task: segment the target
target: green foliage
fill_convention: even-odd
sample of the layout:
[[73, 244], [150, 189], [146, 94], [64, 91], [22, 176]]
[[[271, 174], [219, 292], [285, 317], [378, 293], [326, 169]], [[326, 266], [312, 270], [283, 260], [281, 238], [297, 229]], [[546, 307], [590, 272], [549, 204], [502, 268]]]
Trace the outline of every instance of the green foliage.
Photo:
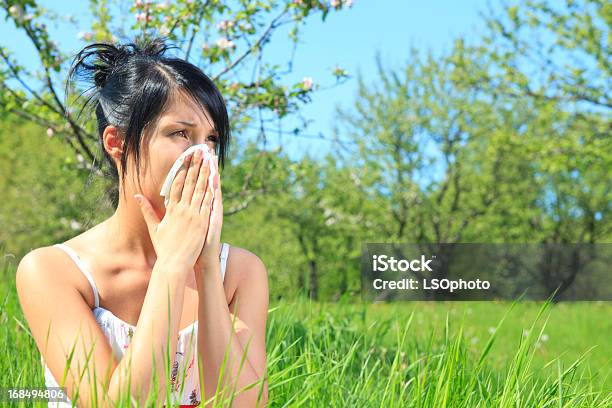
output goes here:
[[101, 221], [100, 216], [111, 208], [102, 199], [104, 190], [99, 181], [89, 184], [94, 180], [92, 170], [81, 155], [73, 158], [67, 145], [55, 135], [50, 138], [43, 128], [16, 118], [7, 118], [0, 123], [0, 193], [3, 198], [0, 202], [0, 246], [17, 260], [34, 248], [64, 241]]
[[[286, 2], [275, 0], [225, 2], [217, 0], [204, 2], [187, 0], [172, 2], [137, 1], [130, 3], [101, 0], [91, 0], [92, 27], [82, 27], [72, 16], [61, 16], [31, 0], [1, 0], [0, 7], [5, 13], [5, 20], [13, 23], [16, 30], [22, 31], [34, 46], [41, 63], [41, 70], [25, 66], [13, 57], [14, 50], [7, 46], [0, 46], [0, 114], [15, 114], [52, 130], [70, 144], [75, 156], [80, 153], [87, 162], [103, 163], [102, 157], [96, 157], [98, 138], [93, 116], [76, 117], [75, 95], [82, 89], [71, 89], [69, 96], [62, 93], [70, 62], [77, 50], [66, 49], [57, 41], [51, 40], [48, 25], [76, 26], [84, 43], [99, 42], [125, 42], [144, 37], [163, 36], [178, 46], [177, 56], [191, 60], [213, 79], [224, 95], [230, 111], [232, 130], [238, 136], [257, 116], [261, 120], [277, 120], [296, 113], [303, 104], [310, 102], [310, 95], [317, 87], [302, 81], [287, 86], [282, 84], [286, 69], [268, 62], [263, 56], [263, 51], [273, 39], [275, 33], [285, 27], [293, 33], [290, 37], [296, 47], [299, 40], [298, 28], [318, 14], [325, 20], [329, 12], [349, 7], [343, 1], [332, 7], [325, 2], [307, 0]], [[347, 79], [348, 74], [341, 70], [332, 74], [336, 81]]]
[[[612, 242], [612, 178], [612, 148], [610, 112], [610, 67], [600, 59], [610, 60], [605, 38], [609, 34], [610, 10], [603, 2], [583, 1], [564, 5], [528, 1], [507, 7], [501, 16], [486, 16], [490, 32], [470, 45], [458, 37], [452, 50], [442, 56], [422, 55], [413, 49], [403, 70], [387, 70], [377, 59], [378, 77], [371, 84], [358, 77], [358, 95], [353, 107], [338, 110], [339, 121], [335, 134], [339, 142], [338, 152], [343, 168], [358, 175], [361, 186], [352, 188], [365, 204], [360, 211], [378, 233], [373, 235], [357, 235], [363, 240], [386, 242], [502, 242], [591, 243]], [[354, 204], [354, 199], [339, 202], [348, 209]]]

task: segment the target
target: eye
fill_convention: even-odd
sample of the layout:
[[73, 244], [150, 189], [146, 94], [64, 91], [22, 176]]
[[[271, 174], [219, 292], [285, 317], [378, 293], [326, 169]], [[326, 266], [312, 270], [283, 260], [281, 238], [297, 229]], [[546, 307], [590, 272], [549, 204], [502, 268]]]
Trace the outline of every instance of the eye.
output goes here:
[[174, 131], [176, 132], [171, 133], [171, 135], [181, 135], [181, 133], [183, 137], [187, 138], [187, 133], [185, 129], [181, 129], [183, 130]]
[[219, 142], [219, 137], [215, 135], [209, 135], [208, 138], [208, 140], [212, 141], [213, 143], [218, 144]]

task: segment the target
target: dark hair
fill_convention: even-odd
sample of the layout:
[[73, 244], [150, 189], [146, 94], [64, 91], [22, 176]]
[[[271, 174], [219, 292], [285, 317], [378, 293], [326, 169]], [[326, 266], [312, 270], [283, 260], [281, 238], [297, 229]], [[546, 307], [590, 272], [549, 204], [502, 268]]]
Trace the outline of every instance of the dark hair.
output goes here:
[[[118, 182], [119, 174], [114, 162], [103, 147], [102, 136], [105, 128], [109, 125], [117, 126], [124, 134], [124, 149], [121, 157], [122, 171], [121, 178], [125, 177], [128, 154], [134, 153], [137, 169], [140, 165], [140, 147], [144, 133], [148, 127], [155, 123], [159, 115], [165, 108], [170, 99], [180, 90], [184, 91], [210, 115], [219, 137], [216, 149], [221, 169], [224, 167], [229, 145], [230, 131], [227, 109], [222, 95], [211, 79], [197, 67], [183, 59], [164, 56], [165, 52], [176, 46], [169, 46], [161, 37], [119, 45], [104, 43], [94, 43], [83, 48], [75, 57], [69, 72], [66, 84], [66, 96], [74, 79], [85, 81], [91, 85], [80, 96], [87, 95], [78, 117], [92, 102], [96, 115], [101, 148], [112, 171], [111, 174]], [[114, 191], [112, 199], [114, 205], [118, 204], [118, 192]], [[140, 182], [139, 172], [137, 172], [139, 186]]]

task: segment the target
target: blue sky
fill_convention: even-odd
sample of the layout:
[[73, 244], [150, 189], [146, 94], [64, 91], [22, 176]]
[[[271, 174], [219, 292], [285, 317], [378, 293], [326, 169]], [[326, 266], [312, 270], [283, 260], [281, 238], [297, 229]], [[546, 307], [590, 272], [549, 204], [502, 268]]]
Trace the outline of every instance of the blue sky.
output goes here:
[[[324, 23], [318, 16], [311, 18], [301, 30], [300, 42], [294, 60], [293, 72], [286, 77], [289, 84], [307, 77], [324, 86], [332, 84], [331, 70], [337, 65], [347, 70], [352, 78], [340, 85], [314, 93], [311, 104], [303, 108], [302, 115], [312, 121], [306, 135], [318, 135], [331, 136], [335, 117], [335, 107], [339, 105], [349, 109], [356, 94], [356, 74], [360, 71], [366, 83], [373, 83], [376, 79], [375, 56], [378, 51], [385, 66], [399, 69], [407, 62], [408, 49], [413, 46], [422, 51], [442, 52], [449, 49], [457, 36], [474, 36], [483, 30], [484, 25], [478, 12], [485, 9], [487, 2], [483, 0], [437, 0], [427, 1], [405, 0], [355, 0], [352, 7], [329, 15]], [[38, 62], [29, 41], [10, 24], [1, 23], [0, 28], [0, 45], [7, 46], [21, 62], [29, 66]], [[297, 138], [283, 135], [283, 145], [293, 159], [306, 151], [315, 156], [327, 150], [329, 146], [327, 142], [305, 137]], [[75, 14], [83, 23], [81, 30], [87, 30], [88, 2], [64, 2], [47, 0], [39, 3], [62, 15]], [[281, 29], [275, 35], [265, 52], [266, 60], [286, 64], [293, 46]], [[73, 27], [51, 28], [53, 35], [64, 49], [78, 50], [84, 43], [76, 38], [77, 29]], [[291, 118], [284, 121], [282, 129], [291, 130], [297, 122]], [[277, 142], [275, 136], [270, 139], [271, 147]], [[29, 46], [19, 48], [14, 45], [23, 43]]]
[[[335, 106], [350, 108], [356, 96], [357, 85], [356, 74], [360, 72], [366, 83], [374, 83], [377, 78], [375, 55], [379, 52], [386, 67], [401, 69], [408, 61], [408, 53], [411, 46], [423, 51], [432, 50], [437, 53], [450, 49], [456, 37], [474, 35], [483, 29], [484, 25], [478, 13], [486, 7], [485, 0], [440, 0], [428, 1], [406, 0], [356, 0], [352, 7], [330, 15], [324, 23], [318, 18], [312, 19], [303, 31], [294, 64], [294, 79], [299, 80], [306, 76], [312, 77], [314, 81], [327, 85], [333, 82], [329, 72], [336, 64], [347, 70], [353, 77], [344, 84], [317, 93], [313, 96], [312, 103], [304, 107], [302, 114], [313, 121], [307, 134], [331, 136], [335, 115]], [[308, 151], [314, 155], [325, 149], [326, 142], [305, 138], [295, 139], [291, 144], [291, 135], [283, 139], [285, 145], [295, 148], [290, 151]], [[277, 41], [275, 51], [282, 55], [283, 44]], [[286, 45], [285, 50], [291, 49]]]

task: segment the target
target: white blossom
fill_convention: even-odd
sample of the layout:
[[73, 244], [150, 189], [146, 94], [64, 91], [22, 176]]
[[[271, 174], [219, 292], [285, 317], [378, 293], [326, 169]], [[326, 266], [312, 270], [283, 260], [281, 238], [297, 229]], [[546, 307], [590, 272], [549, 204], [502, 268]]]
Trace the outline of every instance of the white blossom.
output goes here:
[[72, 219], [70, 222], [70, 228], [74, 230], [79, 230], [81, 228], [81, 224], [76, 220]]
[[82, 39], [88, 41], [92, 39], [93, 35], [93, 33], [80, 31], [80, 32], [77, 33], [77, 37], [78, 39]]
[[325, 225], [328, 226], [334, 225], [336, 222], [337, 221], [335, 217], [331, 217], [325, 220]]
[[240, 23], [240, 25], [239, 25], [241, 29], [247, 31], [252, 29], [253, 27], [253, 25], [252, 24], [247, 22], [248, 23]]
[[217, 28], [220, 30], [224, 31], [229, 29], [233, 27], [234, 23], [233, 21], [228, 20], [224, 20], [219, 23], [218, 22]]
[[46, 133], [48, 137], [52, 137], [54, 135], [54, 131], [53, 129], [49, 127], [46, 132]]
[[311, 77], [305, 77], [302, 82], [302, 86], [304, 90], [308, 91], [312, 89], [313, 83], [313, 81]]
[[233, 48], [235, 47], [235, 44], [230, 40], [229, 40], [225, 37], [221, 37], [221, 38], [217, 40], [217, 46], [222, 49]]
[[10, 7], [9, 8], [9, 12], [15, 19], [20, 20], [23, 16], [24, 11], [22, 7], [20, 7], [22, 6], [17, 4]]

